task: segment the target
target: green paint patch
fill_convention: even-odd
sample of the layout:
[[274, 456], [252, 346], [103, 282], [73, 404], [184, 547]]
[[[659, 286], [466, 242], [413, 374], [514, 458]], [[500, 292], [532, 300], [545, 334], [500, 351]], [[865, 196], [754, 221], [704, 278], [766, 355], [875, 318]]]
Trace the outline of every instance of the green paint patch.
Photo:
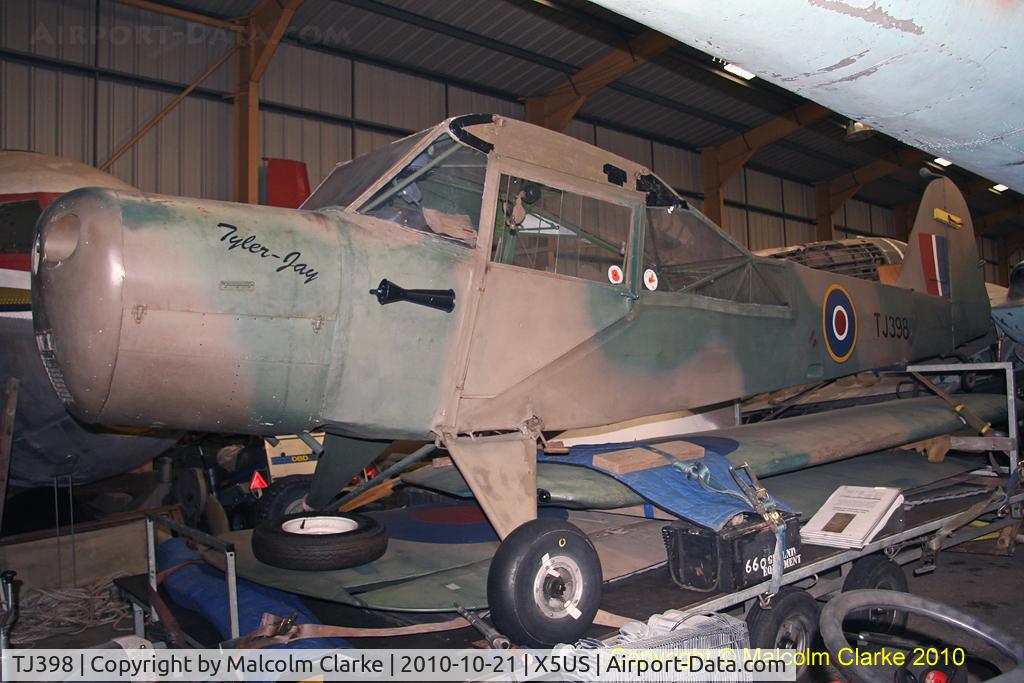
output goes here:
[[180, 213], [165, 200], [148, 197], [136, 197], [121, 202], [122, 220], [126, 228], [139, 228], [143, 227], [150, 228], [157, 224], [167, 224], [181, 220]]

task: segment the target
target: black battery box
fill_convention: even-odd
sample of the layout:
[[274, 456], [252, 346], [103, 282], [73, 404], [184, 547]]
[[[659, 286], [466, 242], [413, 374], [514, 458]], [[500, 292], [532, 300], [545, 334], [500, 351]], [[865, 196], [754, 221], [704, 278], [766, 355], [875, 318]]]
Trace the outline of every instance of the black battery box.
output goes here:
[[[771, 579], [775, 549], [775, 534], [761, 516], [743, 516], [717, 531], [682, 520], [676, 521], [662, 529], [670, 574], [674, 582], [681, 588], [703, 592], [732, 592]], [[799, 566], [801, 559], [799, 514], [793, 513], [782, 513], [786, 526], [785, 534], [784, 571]]]

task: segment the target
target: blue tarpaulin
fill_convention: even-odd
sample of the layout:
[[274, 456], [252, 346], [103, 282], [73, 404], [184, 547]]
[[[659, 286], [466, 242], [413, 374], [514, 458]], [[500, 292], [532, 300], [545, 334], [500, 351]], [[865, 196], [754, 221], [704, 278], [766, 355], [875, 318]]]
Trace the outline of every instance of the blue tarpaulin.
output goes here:
[[[177, 605], [200, 614], [217, 629], [223, 641], [230, 639], [229, 607], [225, 574], [209, 564], [199, 563], [183, 567], [169, 574], [163, 581], [162, 586]], [[297, 614], [295, 624], [321, 624], [319, 620], [305, 605], [299, 596], [239, 578], [237, 582], [239, 629], [243, 636], [257, 629], [265, 612], [285, 619], [293, 613]], [[162, 571], [184, 563], [200, 559], [200, 555], [181, 538], [172, 538], [160, 544], [157, 549], [158, 569]], [[273, 646], [275, 648], [306, 648], [331, 649], [352, 647], [343, 638], [309, 638]]]
[[[558, 455], [538, 452], [538, 462], [556, 463], [590, 468], [614, 478], [637, 493], [653, 505], [669, 513], [715, 530], [719, 529], [736, 514], [755, 511], [750, 504], [736, 496], [708, 490], [697, 481], [673, 466], [678, 461], [665, 454], [665, 465], [627, 473], [618, 474], [594, 465], [593, 458], [598, 455], [638, 447], [658, 454], [658, 443], [630, 442], [625, 443], [572, 446], [568, 454]], [[705, 451], [704, 457], [679, 462], [680, 466], [697, 465], [706, 467], [714, 488], [720, 488], [744, 495], [730, 472], [732, 464], [725, 456], [738, 446], [734, 440], [711, 437], [696, 437], [687, 441], [703, 447]], [[779, 509], [790, 510], [780, 503]]]

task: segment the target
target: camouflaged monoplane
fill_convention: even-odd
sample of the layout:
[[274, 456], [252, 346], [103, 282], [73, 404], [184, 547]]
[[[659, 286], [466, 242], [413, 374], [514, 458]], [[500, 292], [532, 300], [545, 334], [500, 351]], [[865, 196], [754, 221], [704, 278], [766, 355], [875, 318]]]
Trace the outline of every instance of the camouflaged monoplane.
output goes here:
[[[272, 435], [323, 428], [328, 435], [307, 503], [313, 510], [326, 505], [383, 447], [380, 439], [429, 439], [448, 450], [456, 467], [418, 470], [436, 489], [469, 489], [503, 542], [490, 565], [486, 592], [495, 622], [518, 642], [548, 643], [577, 637], [593, 619], [600, 598], [601, 566], [588, 537], [566, 520], [538, 514], [538, 503], [573, 508], [620, 508], [641, 503], [670, 515], [687, 515], [687, 497], [673, 493], [674, 464], [718, 452], [764, 476], [924, 439], [960, 428], [960, 417], [938, 398], [920, 398], [719, 430], [660, 442], [537, 455], [541, 434], [714, 405], [763, 392], [951, 354], [989, 333], [989, 307], [967, 206], [952, 182], [939, 178], [928, 185], [908, 244], [899, 246], [901, 266], [858, 277], [784, 258], [755, 257], [641, 165], [561, 134], [499, 116], [466, 114], [338, 166], [297, 211], [95, 188], [73, 191], [54, 202], [40, 220], [33, 264], [36, 338], [55, 390], [74, 414], [87, 421]], [[287, 553], [287, 539], [314, 538], [321, 546], [304, 546], [309, 569], [320, 567], [332, 539], [366, 533], [355, 518], [314, 511], [275, 523], [275, 552]], [[975, 394], [962, 401], [983, 420], [998, 420], [1006, 398]], [[348, 563], [369, 561], [353, 544]], [[355, 604], [375, 605], [368, 591]]]

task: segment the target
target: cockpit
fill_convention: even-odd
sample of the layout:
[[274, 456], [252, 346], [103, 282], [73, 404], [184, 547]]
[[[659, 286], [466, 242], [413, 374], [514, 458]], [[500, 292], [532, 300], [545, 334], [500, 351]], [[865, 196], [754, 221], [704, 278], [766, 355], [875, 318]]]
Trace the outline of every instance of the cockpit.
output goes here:
[[[579, 141], [513, 120], [487, 115], [472, 115], [455, 118], [338, 166], [304, 203], [303, 209], [343, 208], [470, 247], [485, 243], [493, 262], [645, 292], [683, 292], [746, 303], [776, 304], [781, 302], [771, 283], [771, 266], [761, 266], [745, 248], [727, 236], [648, 169]], [[489, 182], [495, 183], [492, 200], [487, 190]]]

